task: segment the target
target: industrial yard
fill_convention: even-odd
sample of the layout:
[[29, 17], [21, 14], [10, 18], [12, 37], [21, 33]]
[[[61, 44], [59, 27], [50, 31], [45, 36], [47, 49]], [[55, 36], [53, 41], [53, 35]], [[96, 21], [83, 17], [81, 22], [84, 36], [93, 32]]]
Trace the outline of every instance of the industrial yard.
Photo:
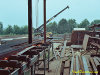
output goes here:
[[[52, 37], [54, 38], [49, 38], [47, 43], [45, 47], [44, 44], [42, 42], [43, 39], [41, 39], [41, 43], [39, 43], [40, 41], [38, 40], [37, 42], [33, 42], [33, 44], [31, 44], [23, 43], [18, 45], [19, 44], [16, 42], [10, 42], [12, 41], [16, 41], [16, 39], [12, 40], [6, 41], [6, 46], [8, 41], [10, 45], [9, 45], [10, 48], [4, 49], [4, 51], [0, 57], [4, 59], [6, 60], [1, 61], [0, 64], [3, 67], [6, 65], [1, 62], [3, 62], [7, 64], [7, 62], [10, 62], [14, 64], [13, 62], [15, 62], [14, 60], [18, 60], [18, 61], [23, 62], [23, 67], [22, 74], [25, 73], [25, 75], [30, 75], [32, 70], [33, 72], [33, 74], [36, 75], [44, 74], [47, 75], [81, 75], [99, 75], [99, 66], [100, 62], [99, 53], [99, 48], [100, 42], [99, 37], [94, 37], [94, 35], [97, 34], [95, 35], [99, 35], [100, 33], [92, 32], [87, 32], [83, 30], [74, 30], [72, 34], [73, 35], [68, 34], [64, 35], [57, 35]], [[31, 56], [31, 63], [34, 63], [32, 64], [31, 64], [33, 68], [26, 66], [29, 63], [25, 63], [28, 58], [30, 58]], [[15, 75], [20, 72], [18, 70], [15, 66], [11, 65], [7, 67], [11, 67], [16, 68], [14, 72], [12, 72], [12, 75]], [[28, 39], [26, 38], [21, 38], [21, 40], [23, 39], [24, 41], [21, 42], [25, 42], [25, 39]], [[3, 71], [5, 72], [4, 74], [8, 73], [8, 71]], [[20, 39], [17, 39], [17, 41], [20, 41]], [[16, 62], [15, 65], [17, 65], [18, 62]], [[77, 38], [81, 40], [76, 40]], [[5, 54], [5, 55], [3, 58], [2, 56]], [[44, 56], [44, 52], [45, 54], [45, 59]], [[11, 60], [12, 61], [7, 61], [7, 60]], [[24, 69], [24, 67], [27, 68], [27, 69]], [[11, 44], [14, 46], [10, 46]], [[30, 55], [34, 55], [33, 57]], [[2, 70], [0, 72], [3, 73]], [[94, 33], [96, 34], [93, 35], [93, 34]], [[8, 50], [9, 49], [9, 51], [5, 51]], [[14, 50], [15, 48], [16, 50], [16, 51]], [[39, 54], [36, 53], [40, 52], [39, 53]], [[11, 68], [8, 69], [11, 70]], [[16, 45], [13, 44], [18, 44]], [[74, 39], [73, 37], [74, 35]], [[12, 50], [13, 48], [13, 52]], [[11, 49], [11, 53], [10, 51]], [[45, 49], [45, 53], [44, 51]], [[44, 62], [43, 60], [44, 58]], [[28, 68], [29, 70], [27, 70]], [[19, 59], [18, 58], [19, 56]]]
[[[0, 75], [100, 75], [100, 20], [96, 19], [90, 22], [89, 19], [85, 19], [80, 23], [76, 22], [76, 19], [66, 19], [62, 18], [61, 20], [56, 22], [57, 21], [52, 22], [52, 20], [56, 18], [59, 15], [66, 10], [73, 12], [75, 11], [77, 11], [77, 8], [74, 9], [74, 11], [73, 10], [73, 4], [68, 5], [64, 8], [62, 10], [58, 7], [60, 10], [59, 12], [58, 12], [53, 16], [47, 20], [48, 16], [47, 15], [51, 13], [47, 13], [48, 11], [48, 7], [49, 0], [41, 0], [39, 4], [39, 1], [40, 0], [35, 0], [35, 21], [33, 18], [32, 13], [34, 6], [31, 5], [33, 4], [32, 0], [28, 0], [27, 3], [28, 4], [27, 17], [28, 25], [22, 26], [22, 27], [15, 24], [14, 26], [9, 25], [5, 28], [3, 28], [3, 24], [4, 23], [0, 22]], [[42, 3], [43, 9], [43, 14], [42, 16], [43, 20], [43, 24], [41, 18], [39, 15], [39, 5], [41, 6]], [[33, 22], [35, 22], [36, 20], [36, 27], [33, 26]], [[61, 3], [57, 4], [61, 7], [65, 2], [61, 5], [60, 6]], [[86, 10], [83, 12], [83, 8], [82, 11], [85, 15], [86, 16], [85, 12]], [[39, 27], [38, 24], [41, 22], [42, 23]], [[56, 6], [52, 4], [53, 8]], [[64, 15], [63, 17], [69, 17], [65, 15]], [[78, 12], [81, 12], [80, 8]], [[76, 14], [73, 15], [75, 15], [74, 17], [78, 15]], [[71, 15], [67, 14], [68, 15], [71, 17]], [[71, 14], [72, 13], [68, 12], [66, 13], [70, 13]], [[77, 14], [79, 15], [81, 14], [79, 13]], [[75, 5], [77, 5], [76, 3], [78, 2], [76, 2]], [[86, 6], [85, 10], [87, 8]], [[23, 21], [21, 20], [20, 20], [21, 22]], [[82, 3], [85, 4], [87, 3]], [[92, 16], [94, 15], [93, 13]], [[82, 14], [81, 17], [83, 16]], [[13, 21], [15, 20], [14, 18]], [[90, 13], [87, 16], [89, 15]]]

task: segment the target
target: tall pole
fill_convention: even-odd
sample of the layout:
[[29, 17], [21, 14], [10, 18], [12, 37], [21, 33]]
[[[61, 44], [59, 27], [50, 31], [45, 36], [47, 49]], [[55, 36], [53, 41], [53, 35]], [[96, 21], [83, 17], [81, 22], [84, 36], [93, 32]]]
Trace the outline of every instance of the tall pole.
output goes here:
[[31, 44], [32, 42], [32, 0], [28, 0], [28, 43]]
[[44, 43], [46, 43], [46, 0], [44, 0]]

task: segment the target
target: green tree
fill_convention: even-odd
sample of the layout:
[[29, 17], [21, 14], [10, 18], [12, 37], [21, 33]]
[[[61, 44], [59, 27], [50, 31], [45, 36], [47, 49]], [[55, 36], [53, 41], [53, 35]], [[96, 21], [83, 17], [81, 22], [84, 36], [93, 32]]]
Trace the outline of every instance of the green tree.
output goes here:
[[28, 34], [28, 26], [26, 24], [25, 26], [20, 28], [21, 32], [20, 34]]
[[89, 27], [90, 23], [87, 19], [84, 19], [79, 25], [78, 27], [81, 28], [86, 28], [87, 31], [88, 29], [88, 25]]
[[55, 33], [53, 34], [57, 33], [57, 23], [54, 21], [52, 24], [51, 28], [53, 33]]
[[65, 33], [69, 31], [68, 27], [69, 27], [68, 23], [66, 19], [61, 19], [58, 24], [57, 31], [60, 35], [61, 34]]
[[[100, 20], [95, 20], [91, 22], [91, 25], [98, 24], [100, 24]], [[99, 30], [100, 30], [100, 27], [97, 27], [94, 29]]]
[[52, 32], [54, 34], [58, 33], [57, 32], [57, 23], [54, 21], [53, 23], [49, 23], [47, 26], [47, 32]]
[[73, 28], [74, 28], [78, 25], [77, 24], [75, 19], [69, 19], [68, 22], [69, 27], [68, 25], [69, 29], [68, 33], [69, 32], [72, 32]]
[[95, 20], [91, 22], [91, 25], [96, 24], [100, 24], [100, 20]]
[[48, 24], [47, 24], [46, 28], [47, 32], [51, 32], [52, 30], [51, 31], [52, 22]]
[[1, 21], [0, 24], [0, 35], [3, 34], [3, 25]]
[[16, 34], [21, 34], [20, 29], [21, 28], [17, 25], [14, 25], [13, 30], [14, 30], [13, 33]]
[[9, 26], [5, 29], [5, 34], [13, 34], [13, 27], [11, 25], [7, 25]]

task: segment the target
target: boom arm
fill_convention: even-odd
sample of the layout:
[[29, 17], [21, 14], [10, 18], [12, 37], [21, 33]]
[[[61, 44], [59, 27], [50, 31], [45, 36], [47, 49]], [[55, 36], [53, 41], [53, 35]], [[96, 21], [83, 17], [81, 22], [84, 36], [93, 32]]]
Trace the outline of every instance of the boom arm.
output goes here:
[[[70, 7], [68, 6], [66, 7], [58, 13], [52, 17], [48, 20], [47, 19], [46, 24], [52, 20], [65, 10]], [[33, 32], [38, 32], [42, 30], [44, 25], [43, 23], [41, 26], [34, 30], [36, 31]]]

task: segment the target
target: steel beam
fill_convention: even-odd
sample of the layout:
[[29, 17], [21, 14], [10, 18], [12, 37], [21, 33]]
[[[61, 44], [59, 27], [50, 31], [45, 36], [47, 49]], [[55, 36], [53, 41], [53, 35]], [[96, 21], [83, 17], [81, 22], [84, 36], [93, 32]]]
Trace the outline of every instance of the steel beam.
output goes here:
[[28, 43], [31, 44], [32, 42], [32, 0], [28, 0]]

